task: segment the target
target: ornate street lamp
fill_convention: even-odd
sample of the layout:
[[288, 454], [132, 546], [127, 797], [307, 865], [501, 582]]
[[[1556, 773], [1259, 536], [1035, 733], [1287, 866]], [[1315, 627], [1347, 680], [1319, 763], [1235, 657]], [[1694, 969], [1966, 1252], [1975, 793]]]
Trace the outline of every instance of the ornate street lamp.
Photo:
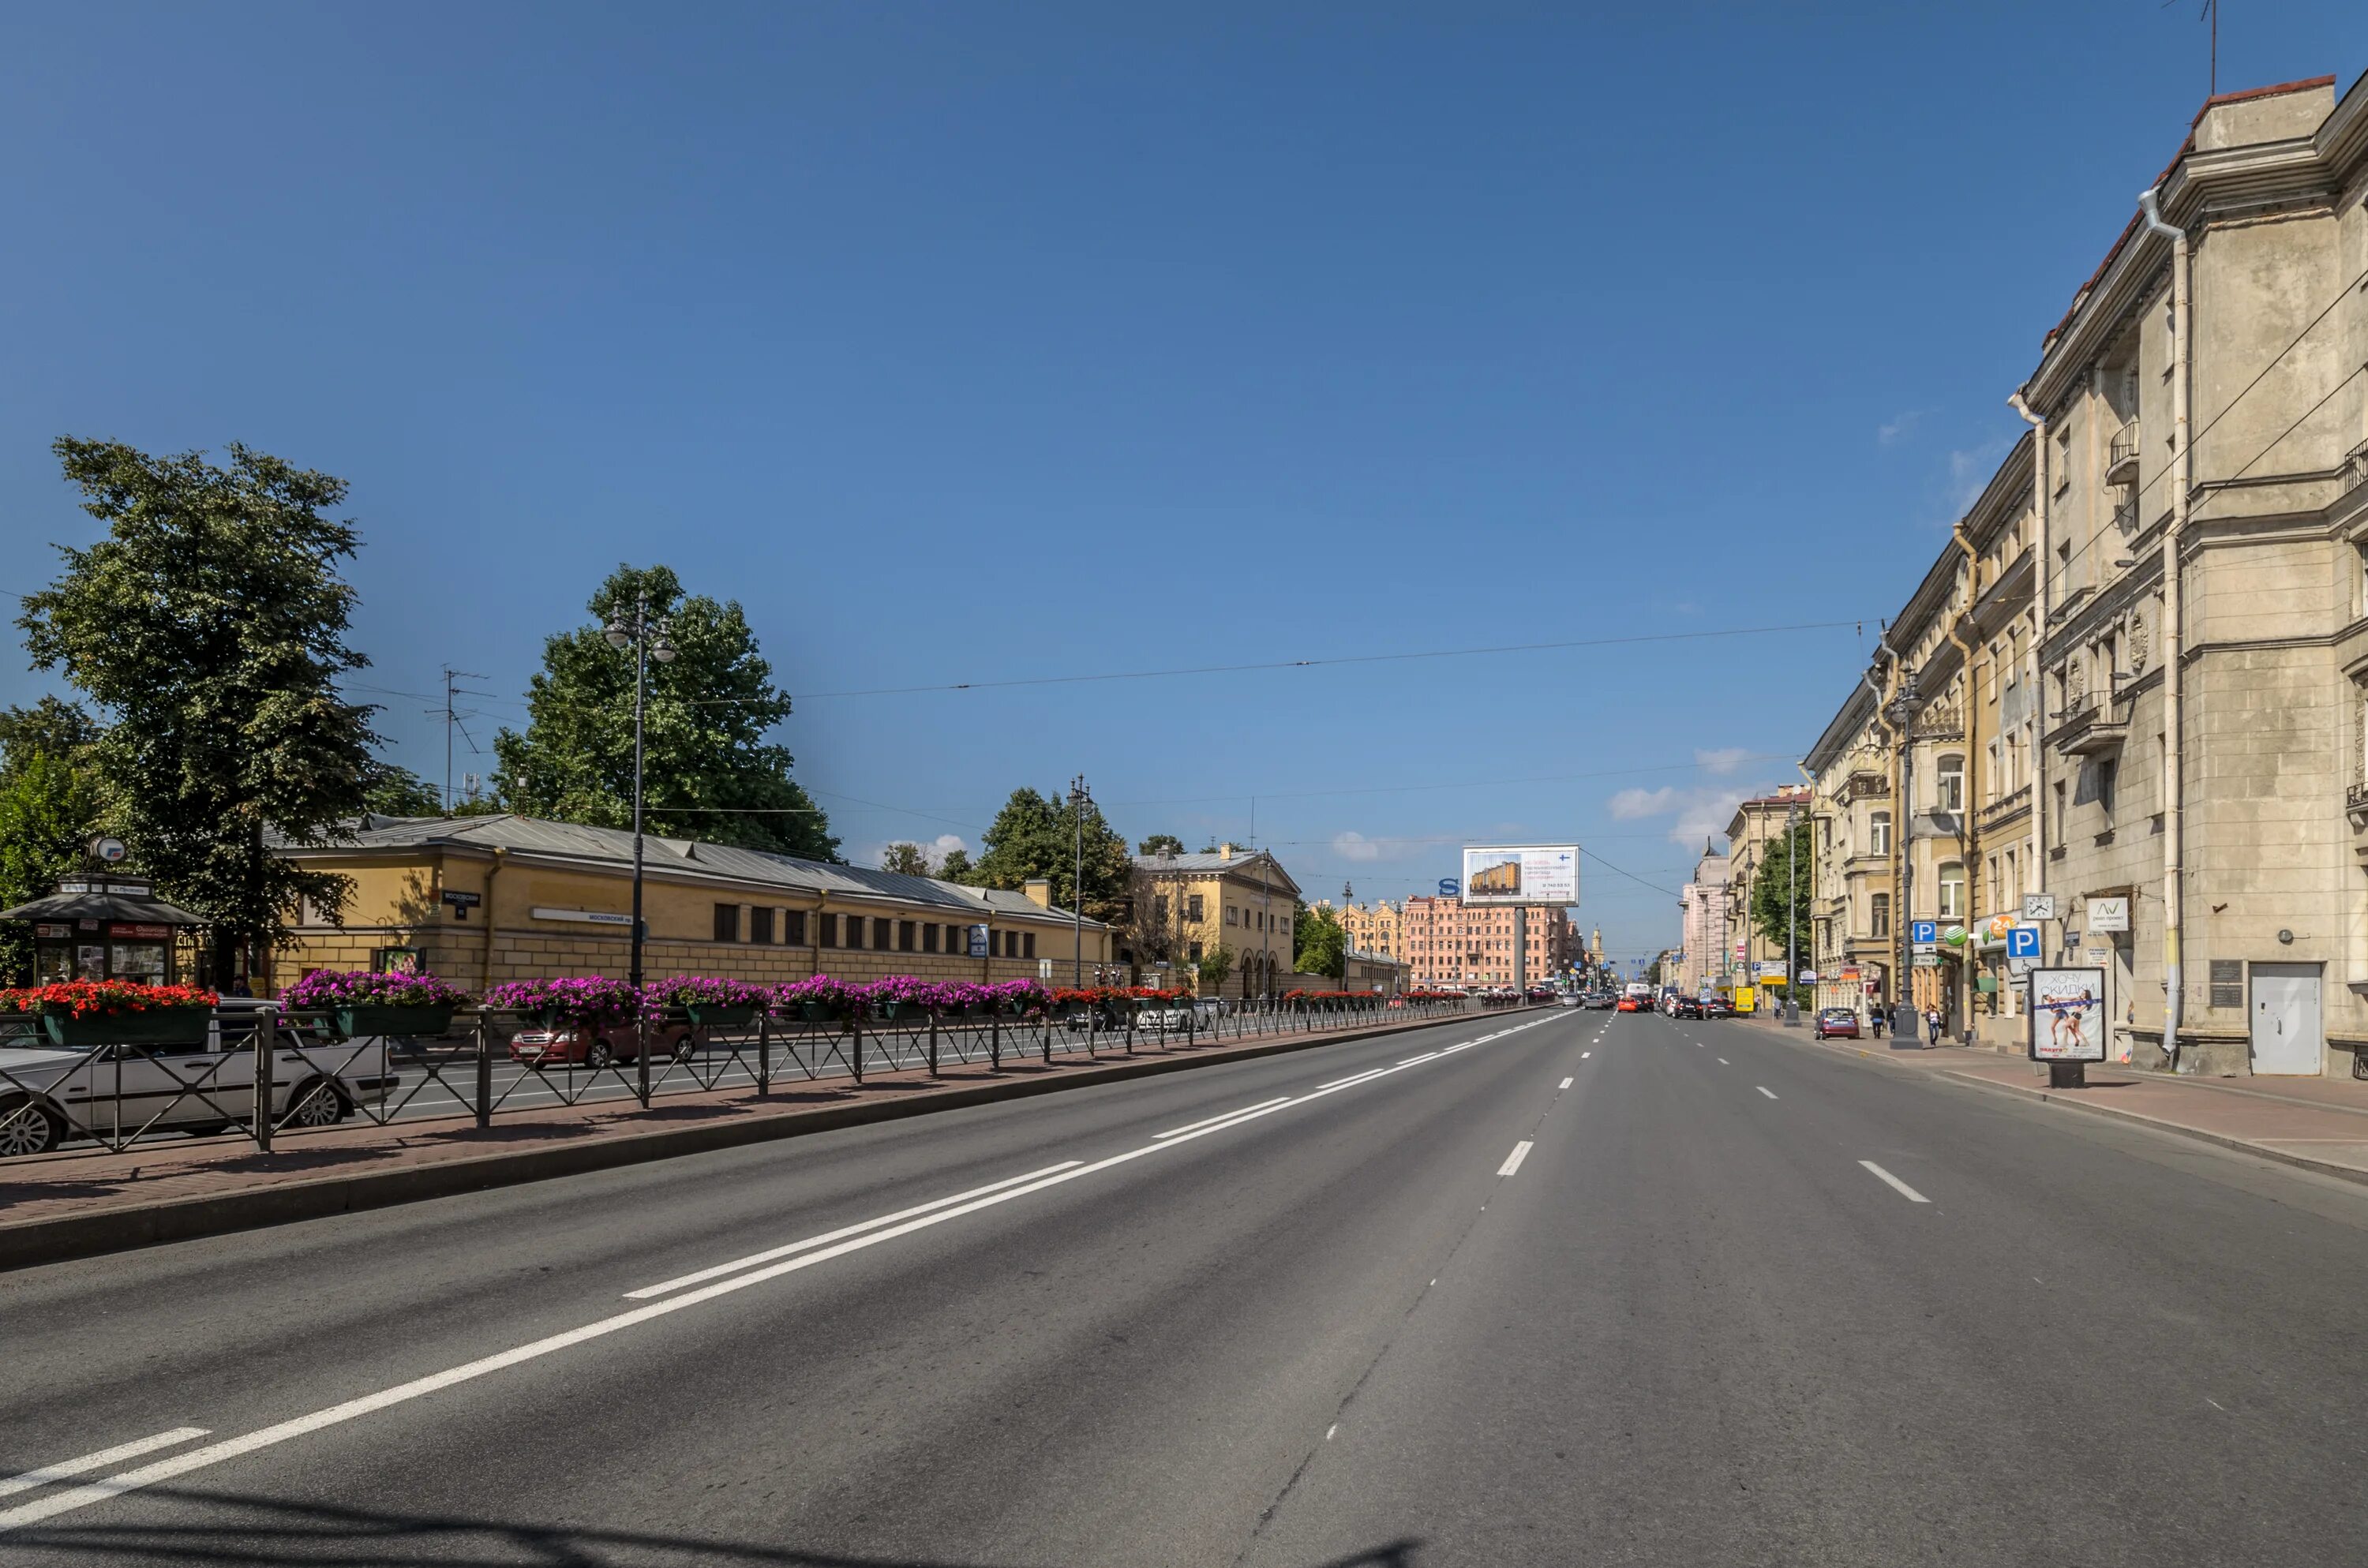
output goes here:
[[1884, 710], [1897, 735], [1900, 751], [1900, 797], [1896, 804], [1896, 846], [1901, 859], [1900, 906], [1895, 915], [1897, 964], [1892, 999], [1896, 1009], [1906, 998], [1912, 977], [1912, 897], [1913, 866], [1912, 721], [1921, 705], [1914, 670], [1903, 670], [1899, 688]]

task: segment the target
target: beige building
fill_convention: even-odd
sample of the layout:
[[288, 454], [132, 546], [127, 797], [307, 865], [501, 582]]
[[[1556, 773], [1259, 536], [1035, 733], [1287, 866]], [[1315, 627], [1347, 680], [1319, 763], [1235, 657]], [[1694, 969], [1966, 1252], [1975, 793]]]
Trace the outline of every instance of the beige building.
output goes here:
[[[1732, 945], [1736, 935], [1733, 913], [1728, 904], [1728, 858], [1706, 846], [1691, 880], [1680, 889], [1681, 940], [1678, 961], [1678, 984], [1681, 994], [1690, 996], [1731, 989]], [[1600, 931], [1597, 939], [1600, 958]]]
[[[1405, 953], [1404, 907], [1378, 899], [1371, 908], [1351, 903], [1332, 911], [1342, 926], [1351, 949], [1383, 958], [1404, 959]], [[1332, 908], [1328, 901], [1318, 901], [1317, 907]]]
[[1228, 957], [1224, 980], [1198, 986], [1200, 993], [1247, 998], [1278, 994], [1293, 970], [1294, 923], [1300, 886], [1269, 853], [1227, 843], [1212, 851], [1136, 858], [1134, 896], [1137, 925], [1146, 931], [1166, 933], [1178, 972], [1190, 972], [1221, 948]]
[[[2039, 925], [2043, 960], [2102, 970], [2115, 1059], [2209, 1073], [2347, 1073], [2368, 1045], [2368, 81], [2338, 100], [2328, 79], [2215, 97], [2060, 323], [2014, 401], [2031, 425], [1886, 632], [1881, 653], [1810, 752], [1820, 827], [1818, 963], [1901, 964], [1908, 920], [1933, 920], [1940, 941], [1912, 967], [1910, 997], [1943, 1007], [1952, 1029], [2011, 1049], [2023, 1038], [2007, 943], [2027, 892], [2052, 895], [2058, 917]], [[1894, 701], [1914, 696], [1904, 735]]]
[[[308, 906], [273, 961], [275, 988], [315, 969], [367, 970], [412, 961], [472, 991], [516, 978], [628, 975], [632, 922], [631, 833], [507, 815], [447, 818], [365, 817], [348, 842], [330, 847], [279, 849], [283, 857], [351, 878], [354, 892], [340, 915]], [[644, 836], [644, 975], [700, 974], [777, 983], [823, 972], [856, 982], [901, 973], [949, 980], [1042, 978], [1066, 984], [1074, 972], [1071, 915], [1051, 906], [1049, 882], [1008, 892], [681, 839]], [[1083, 922], [1085, 973], [1110, 963], [1109, 932], [1092, 920]]]
[[[1498, 985], [1514, 983], [1517, 921], [1511, 907], [1467, 906], [1457, 897], [1418, 896], [1407, 898], [1399, 911], [1406, 960], [1416, 985]], [[1532, 984], [1548, 981], [1576, 959], [1575, 936], [1566, 908], [1531, 908], [1520, 925], [1527, 948], [1520, 976]]]

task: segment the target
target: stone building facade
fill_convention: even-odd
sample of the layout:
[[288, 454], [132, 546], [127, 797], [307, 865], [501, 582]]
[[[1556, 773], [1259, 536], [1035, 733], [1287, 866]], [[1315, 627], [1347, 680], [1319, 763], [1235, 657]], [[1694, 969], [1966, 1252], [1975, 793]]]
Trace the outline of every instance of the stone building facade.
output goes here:
[[[1417, 985], [1498, 985], [1515, 983], [1514, 954], [1517, 925], [1512, 908], [1486, 906], [1467, 907], [1459, 897], [1416, 895], [1401, 905], [1401, 924], [1411, 983]], [[1524, 921], [1527, 952], [1521, 973], [1531, 983], [1545, 982], [1576, 960], [1577, 951], [1573, 926], [1566, 908], [1531, 908]]]
[[1706, 846], [1689, 881], [1680, 888], [1681, 941], [1678, 961], [1679, 993], [1691, 995], [1731, 989], [1732, 945], [1735, 938], [1734, 914], [1728, 903], [1728, 859]]

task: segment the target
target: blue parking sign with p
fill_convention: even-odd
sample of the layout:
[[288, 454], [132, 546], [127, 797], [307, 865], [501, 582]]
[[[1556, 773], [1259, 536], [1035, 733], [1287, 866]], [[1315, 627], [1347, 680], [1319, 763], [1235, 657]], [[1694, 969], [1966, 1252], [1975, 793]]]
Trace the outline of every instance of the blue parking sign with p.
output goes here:
[[2009, 958], [2037, 958], [2041, 950], [2041, 933], [2038, 926], [2017, 925], [2007, 931], [2007, 950]]
[[1911, 922], [1911, 943], [1930, 944], [1937, 941], [1937, 923], [1930, 920], [1917, 920]]

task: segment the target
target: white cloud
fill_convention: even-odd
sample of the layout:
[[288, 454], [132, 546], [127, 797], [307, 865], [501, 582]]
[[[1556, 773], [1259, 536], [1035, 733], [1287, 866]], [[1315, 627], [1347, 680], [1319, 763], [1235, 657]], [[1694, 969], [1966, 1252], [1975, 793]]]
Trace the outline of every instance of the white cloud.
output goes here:
[[1697, 748], [1693, 755], [1697, 765], [1713, 775], [1722, 777], [1733, 774], [1751, 754], [1745, 747], [1731, 747], [1707, 750]]
[[1679, 808], [1679, 791], [1669, 786], [1654, 790], [1633, 788], [1623, 790], [1612, 796], [1608, 804], [1614, 820], [1632, 820], [1663, 814]]
[[930, 845], [933, 862], [941, 863], [946, 855], [955, 850], [967, 851], [969, 846], [961, 835], [950, 833], [939, 835]]
[[1895, 445], [1911, 433], [1923, 415], [1924, 410], [1907, 410], [1877, 427], [1876, 437], [1879, 445], [1886, 447]]
[[1947, 456], [1947, 497], [1952, 523], [1972, 506], [1988, 483], [2011, 442], [2002, 437], [1970, 449], [1953, 449]]
[[1366, 862], [1404, 858], [1413, 846], [1405, 839], [1389, 837], [1369, 838], [1351, 830], [1336, 835], [1330, 845], [1336, 855], [1349, 861]]

